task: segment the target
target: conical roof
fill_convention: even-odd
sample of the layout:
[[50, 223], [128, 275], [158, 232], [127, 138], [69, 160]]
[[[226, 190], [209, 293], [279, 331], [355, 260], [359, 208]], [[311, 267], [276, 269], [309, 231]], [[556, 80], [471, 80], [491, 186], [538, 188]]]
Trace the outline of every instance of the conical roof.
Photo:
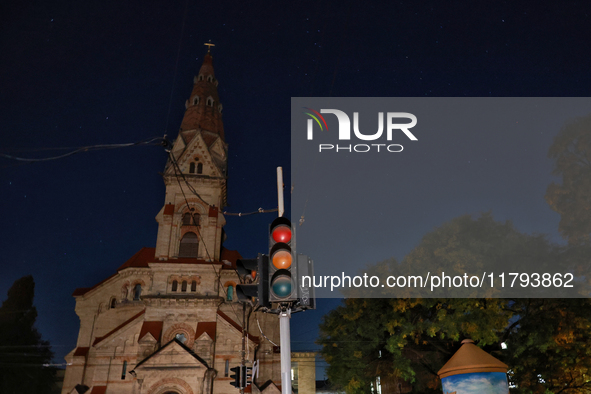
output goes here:
[[218, 83], [215, 77], [213, 66], [213, 58], [209, 51], [205, 56], [198, 75], [194, 79], [194, 85], [190, 96], [186, 103], [186, 110], [181, 124], [180, 131], [185, 141], [189, 141], [194, 135], [194, 131], [201, 130], [208, 146], [219, 137], [224, 141], [224, 133], [222, 117], [222, 106], [219, 99], [217, 87]]
[[508, 366], [475, 345], [471, 339], [466, 339], [462, 341], [462, 346], [438, 372], [438, 377], [443, 378], [454, 375], [470, 373], [485, 372], [500, 372], [507, 373]]

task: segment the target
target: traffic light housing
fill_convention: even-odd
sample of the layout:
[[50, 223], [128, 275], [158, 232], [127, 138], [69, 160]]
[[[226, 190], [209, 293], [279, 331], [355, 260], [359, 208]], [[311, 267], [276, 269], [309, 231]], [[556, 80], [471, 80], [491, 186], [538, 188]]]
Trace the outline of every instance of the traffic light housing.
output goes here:
[[297, 271], [292, 252], [293, 230], [289, 219], [283, 217], [279, 217], [271, 223], [269, 234], [268, 278], [268, 287], [269, 302], [289, 302], [297, 300]]
[[296, 281], [297, 285], [297, 293], [298, 301], [294, 306], [293, 312], [311, 309], [316, 309], [315, 302], [315, 289], [312, 282], [314, 276], [313, 261], [307, 256], [299, 253], [296, 257], [296, 263], [298, 278]]
[[231, 385], [239, 389], [241, 389], [245, 387], [244, 382], [246, 381], [245, 377], [246, 373], [246, 367], [242, 366], [237, 366], [235, 367], [230, 369], [230, 371], [234, 374], [230, 374], [230, 378], [234, 379], [234, 381], [230, 382]]
[[268, 256], [259, 254], [257, 259], [239, 259], [236, 264], [236, 270], [241, 277], [249, 279], [257, 283], [243, 284], [236, 285], [236, 295], [239, 302], [245, 302], [256, 303], [255, 299], [258, 300], [258, 304], [263, 307], [269, 307], [268, 270]]

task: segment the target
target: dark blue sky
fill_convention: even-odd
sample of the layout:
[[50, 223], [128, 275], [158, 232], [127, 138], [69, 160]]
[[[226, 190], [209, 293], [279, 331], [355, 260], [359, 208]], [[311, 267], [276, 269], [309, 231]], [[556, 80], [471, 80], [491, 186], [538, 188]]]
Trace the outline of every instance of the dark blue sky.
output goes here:
[[[87, 1], [83, 2], [7, 0], [0, 11], [0, 100], [1, 152], [27, 157], [46, 157], [68, 152], [57, 148], [135, 142], [165, 134], [175, 138], [195, 75], [206, 51], [203, 42], [214, 42], [213, 56], [230, 152], [228, 212], [247, 212], [276, 206], [275, 167], [282, 164], [289, 175], [290, 97], [323, 96], [495, 96], [588, 96], [591, 86], [588, 39], [591, 35], [591, 5], [578, 1], [532, 3], [528, 6], [499, 1], [469, 3], [424, 1], [384, 2], [217, 2]], [[35, 276], [39, 331], [53, 344], [58, 363], [74, 347], [78, 326], [71, 294], [75, 287], [90, 286], [111, 274], [141, 247], [155, 245], [157, 227], [154, 218], [164, 202], [164, 186], [159, 175], [167, 159], [161, 146], [144, 146], [82, 153], [64, 159], [23, 165], [8, 159], [0, 159], [0, 192], [2, 261], [0, 301], [13, 281], [26, 274]], [[249, 258], [267, 247], [266, 231], [273, 214], [228, 218], [226, 246]], [[320, 310], [293, 317], [303, 329], [293, 330], [294, 349], [312, 349], [319, 316], [336, 303], [331, 300]]]

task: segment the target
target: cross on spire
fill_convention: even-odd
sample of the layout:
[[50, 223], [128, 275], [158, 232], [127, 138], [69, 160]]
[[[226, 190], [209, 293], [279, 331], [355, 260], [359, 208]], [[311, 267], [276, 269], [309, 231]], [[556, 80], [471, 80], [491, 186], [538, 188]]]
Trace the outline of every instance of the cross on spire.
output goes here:
[[211, 47], [216, 45], [214, 44], [212, 44], [211, 41], [210, 39], [208, 43], [204, 43], [205, 46], [208, 46], [208, 53], [210, 53]]

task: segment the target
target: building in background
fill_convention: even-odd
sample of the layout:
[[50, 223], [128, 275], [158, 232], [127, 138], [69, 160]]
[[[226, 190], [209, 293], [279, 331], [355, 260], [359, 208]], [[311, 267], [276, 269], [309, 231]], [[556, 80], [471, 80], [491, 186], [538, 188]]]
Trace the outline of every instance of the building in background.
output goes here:
[[245, 391], [271, 393], [280, 392], [280, 355], [271, 342], [279, 343], [278, 316], [248, 311], [244, 320], [243, 305], [236, 302], [235, 289], [239, 281], [235, 268], [240, 253], [223, 248], [225, 218], [219, 209], [226, 205], [228, 148], [224, 138], [222, 111], [211, 55], [208, 51], [199, 73], [194, 79], [194, 87], [188, 100], [178, 136], [170, 148], [170, 155], [163, 174], [166, 191], [164, 205], [156, 217], [159, 227], [155, 248], [143, 248], [118, 268], [114, 274], [89, 288], [75, 289], [76, 312], [80, 319], [80, 328], [76, 347], [66, 357], [67, 364], [62, 393], [120, 394], [191, 394], [236, 393], [240, 391], [231, 385], [230, 369], [241, 364], [243, 346], [243, 320], [247, 321], [248, 333], [244, 340], [245, 356], [249, 367], [255, 359], [259, 361], [260, 369], [257, 385]]

